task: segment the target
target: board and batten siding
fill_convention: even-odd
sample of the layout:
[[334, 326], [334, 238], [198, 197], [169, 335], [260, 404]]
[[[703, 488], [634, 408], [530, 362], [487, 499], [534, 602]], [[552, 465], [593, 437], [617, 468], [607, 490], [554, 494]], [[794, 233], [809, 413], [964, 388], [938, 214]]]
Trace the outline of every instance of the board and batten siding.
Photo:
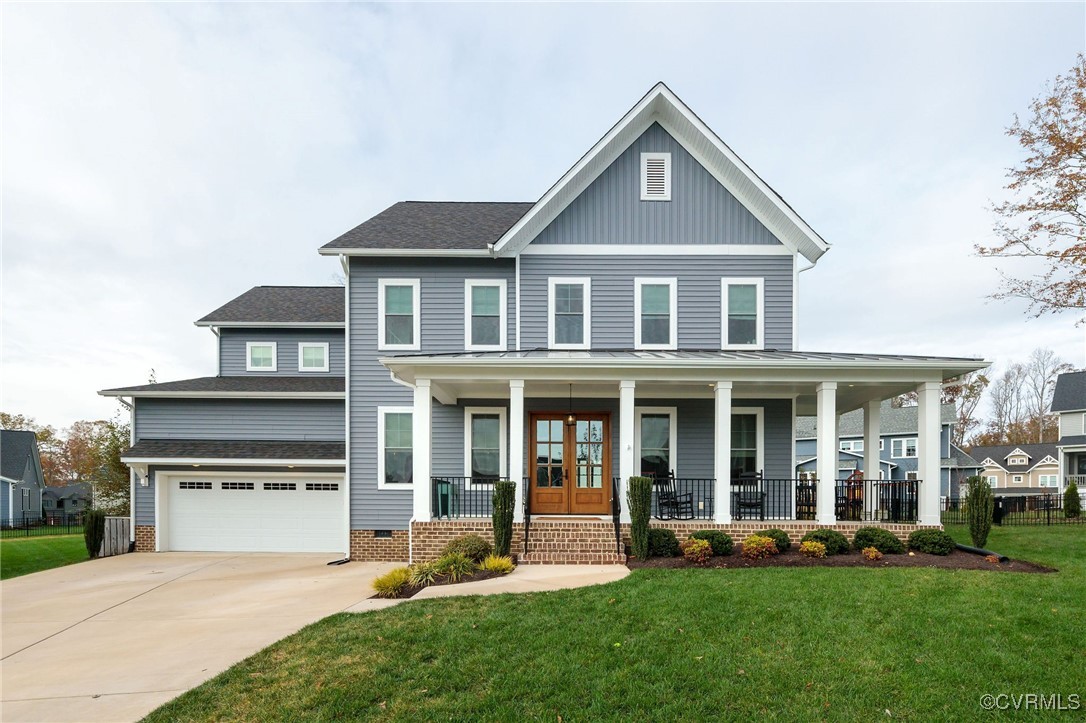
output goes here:
[[791, 350], [793, 342], [793, 256], [733, 256], [729, 255], [653, 256], [600, 256], [526, 255], [521, 257], [521, 349], [547, 348], [548, 278], [553, 277], [591, 277], [591, 347], [601, 349], [626, 349], [634, 347], [634, 279], [638, 277], [676, 277], [678, 286], [678, 347], [686, 349], [720, 349], [722, 335], [721, 312], [721, 278], [764, 277], [765, 311], [765, 349]]
[[[655, 122], [536, 237], [531, 244], [755, 244], [780, 246], [781, 242], [664, 129]], [[640, 156], [644, 152], [666, 152], [671, 154], [671, 201], [641, 201]]]
[[[343, 376], [345, 367], [345, 347], [344, 332], [340, 329], [249, 329], [221, 328], [219, 336], [219, 367], [221, 376]], [[263, 371], [247, 371], [246, 342], [276, 342], [277, 368], [275, 372]], [[298, 344], [303, 343], [329, 343], [329, 372], [299, 371]]]
[[301, 441], [341, 441], [345, 439], [345, 414], [343, 400], [204, 399], [167, 399], [143, 398], [137, 400], [135, 414], [136, 439], [264, 440]]
[[[465, 279], [504, 279], [507, 286], [507, 346], [512, 349], [515, 344], [515, 261], [508, 259], [352, 259], [350, 263], [350, 336], [352, 348], [349, 379], [351, 519], [352, 529], [407, 529], [412, 513], [412, 490], [377, 489], [377, 406], [412, 406], [413, 390], [391, 380], [388, 369], [378, 362], [379, 357], [411, 353], [377, 351], [378, 280], [384, 278], [416, 278], [420, 280], [421, 314], [421, 353], [464, 352]], [[434, 401], [434, 428], [446, 428], [453, 436], [459, 427], [459, 446], [463, 446], [462, 407], [444, 408]], [[435, 448], [432, 465], [433, 472], [449, 472], [444, 467], [451, 463], [462, 475], [463, 461], [448, 456], [447, 446], [444, 451]]]

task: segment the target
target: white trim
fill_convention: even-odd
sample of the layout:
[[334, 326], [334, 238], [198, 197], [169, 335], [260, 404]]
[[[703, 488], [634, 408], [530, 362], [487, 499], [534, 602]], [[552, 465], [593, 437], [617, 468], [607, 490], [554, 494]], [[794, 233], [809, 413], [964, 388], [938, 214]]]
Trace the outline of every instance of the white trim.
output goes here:
[[471, 460], [472, 443], [471, 434], [471, 423], [473, 415], [497, 415], [499, 419], [499, 477], [512, 479], [508, 472], [507, 443], [508, 430], [507, 419], [507, 409], [503, 407], [485, 407], [472, 406], [464, 408], [464, 475], [467, 479], [472, 477]]
[[[677, 350], [678, 312], [677, 300], [678, 290], [676, 277], [657, 278], [647, 277], [634, 277], [634, 332], [635, 348], [641, 350]], [[664, 344], [645, 344], [642, 340], [642, 289], [643, 285], [666, 285], [669, 289], [669, 341]]]
[[343, 533], [344, 559], [350, 559], [351, 553], [350, 541], [351, 535], [351, 414], [349, 393], [351, 380], [350, 374], [351, 324], [350, 302], [351, 298], [351, 276], [350, 261], [344, 256], [340, 256], [340, 262], [344, 272], [345, 281], [344, 286], [344, 308], [345, 312], [344, 329], [345, 359], [344, 374], [345, 446], [343, 506]]
[[[670, 201], [672, 186], [671, 177], [672, 165], [670, 152], [641, 152], [640, 157], [640, 201]], [[651, 195], [648, 190], [648, 180], [647, 165], [650, 160], [663, 160], [664, 182], [663, 193], [659, 195]]]
[[1030, 459], [1031, 455], [1028, 454], [1019, 447], [1016, 447], [1015, 449], [1004, 457], [1004, 459], [1014, 456], [1021, 456]]
[[198, 321], [193, 324], [198, 327], [225, 328], [265, 329], [274, 328], [343, 328], [345, 324], [341, 322], [278, 322], [256, 321], [210, 321], [204, 322]]
[[[764, 278], [758, 277], [723, 277], [721, 283], [721, 350], [760, 350], [764, 348], [765, 340], [765, 315]], [[756, 289], [756, 340], [754, 344], [731, 344], [728, 338], [728, 288], [733, 285], [740, 286], [754, 285]]]
[[641, 436], [642, 416], [646, 414], [655, 415], [669, 415], [669, 470], [674, 471], [678, 470], [677, 457], [677, 407], [634, 406], [634, 457], [635, 474], [640, 475], [639, 465], [641, 458]]
[[[902, 437], [891, 440], [891, 459], [909, 459], [918, 458], [919, 452], [919, 438]], [[908, 442], [913, 442], [915, 454], [911, 455], [907, 454]], [[901, 454], [895, 454], [895, 447], [898, 442], [902, 443], [901, 450]]]
[[[764, 474], [765, 454], [764, 413], [764, 407], [737, 407], [733, 406], [731, 409], [732, 416], [739, 415], [754, 415], [756, 419], [756, 472], [760, 472]], [[729, 438], [729, 447], [733, 453], [735, 448], [731, 446], [731, 441]], [[733, 433], [735, 425], [731, 425]]]
[[[416, 480], [412, 479], [412, 483], [408, 484], [397, 483], [391, 484], [385, 482], [385, 461], [384, 457], [385, 451], [385, 415], [391, 413], [403, 414], [404, 413], [414, 415], [414, 406], [377, 406], [377, 413], [377, 488], [388, 490], [414, 490]], [[412, 442], [414, 447], [414, 432]]]
[[[378, 351], [417, 351], [421, 349], [421, 295], [419, 278], [379, 278], [378, 283], [378, 314], [377, 325], [378, 329], [377, 346]], [[401, 287], [406, 286], [412, 287], [413, 342], [409, 344], [385, 344], [385, 321], [386, 287]]]
[[[328, 372], [330, 368], [330, 351], [328, 342], [298, 342], [298, 372], [311, 373]], [[304, 367], [303, 362], [303, 352], [305, 348], [322, 348], [324, 362], [323, 367]]]
[[[521, 286], [520, 259], [519, 254], [515, 259], [515, 349], [519, 351], [521, 347], [521, 333], [520, 329], [521, 317]], [[518, 483], [518, 490], [520, 486]]]
[[1023, 475], [1019, 474], [1015, 474], [1017, 475], [1012, 475], [1011, 482], [1012, 480], [1012, 484], [1022, 484], [1024, 479]]
[[782, 245], [750, 244], [542, 244], [530, 244], [519, 255], [534, 256], [538, 255], [579, 256], [593, 255], [602, 256], [781, 256], [794, 256], [795, 252]]
[[162, 457], [126, 457], [121, 457], [121, 461], [130, 466], [152, 465], [156, 466], [179, 465], [223, 466], [310, 466], [314, 467], [341, 466], [345, 464], [345, 459], [279, 459], [245, 458]]
[[[505, 351], [507, 347], [507, 328], [508, 324], [507, 315], [508, 298], [507, 293], [507, 283], [505, 279], [465, 279], [464, 286], [464, 348], [468, 351]], [[495, 345], [474, 344], [471, 337], [472, 333], [472, 290], [477, 287], [497, 287], [499, 291], [499, 343]]]
[[[548, 348], [563, 350], [586, 350], [591, 348], [591, 277], [548, 277], [547, 328]], [[583, 330], [582, 343], [576, 344], [559, 344], [555, 342], [555, 291], [558, 284], [567, 285], [583, 285]]]
[[327, 255], [373, 257], [400, 257], [404, 256], [443, 257], [491, 257], [490, 249], [436, 249], [414, 248], [407, 249], [403, 248], [360, 248], [356, 249], [346, 248], [323, 248], [318, 250], [319, 255]]
[[99, 396], [114, 397], [153, 398], [244, 398], [248, 399], [265, 398], [276, 399], [280, 398], [299, 399], [341, 399], [345, 397], [345, 392], [273, 392], [251, 391], [222, 392], [218, 391], [210, 392], [175, 391], [141, 391], [123, 390], [116, 392], [99, 392]]
[[998, 477], [995, 475], [989, 475], [984, 478], [991, 488], [995, 488], [998, 483]]
[[[248, 341], [246, 344], [246, 371], [253, 372], [277, 372], [277, 342], [271, 341]], [[256, 367], [252, 365], [252, 349], [255, 347], [271, 347], [272, 355], [272, 363], [271, 367]]]

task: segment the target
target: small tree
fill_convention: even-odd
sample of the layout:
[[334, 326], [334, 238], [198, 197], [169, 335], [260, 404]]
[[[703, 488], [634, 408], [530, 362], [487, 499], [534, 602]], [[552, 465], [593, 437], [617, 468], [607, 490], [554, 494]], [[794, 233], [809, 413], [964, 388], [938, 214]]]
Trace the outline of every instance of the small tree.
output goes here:
[[1064, 517], [1071, 519], [1078, 518], [1081, 514], [1081, 502], [1077, 485], [1072, 481], [1067, 487], [1064, 493]]
[[992, 526], [994, 506], [994, 499], [991, 488], [986, 480], [979, 476], [972, 476], [967, 480], [968, 490], [966, 501], [966, 511], [968, 519], [970, 534], [973, 545], [981, 548], [985, 545]]
[[493, 510], [492, 514], [495, 554], [499, 556], [508, 556], [510, 552], [515, 502], [515, 483], [508, 480], [498, 480], [495, 485], [492, 501]]
[[84, 532], [85, 544], [90, 558], [94, 559], [98, 557], [104, 540], [105, 512], [99, 509], [92, 509], [87, 511], [84, 517]]
[[652, 492], [652, 479], [647, 477], [630, 477], [627, 496], [631, 518], [631, 546], [633, 555], [640, 560], [648, 559], [649, 545], [649, 522], [651, 514]]

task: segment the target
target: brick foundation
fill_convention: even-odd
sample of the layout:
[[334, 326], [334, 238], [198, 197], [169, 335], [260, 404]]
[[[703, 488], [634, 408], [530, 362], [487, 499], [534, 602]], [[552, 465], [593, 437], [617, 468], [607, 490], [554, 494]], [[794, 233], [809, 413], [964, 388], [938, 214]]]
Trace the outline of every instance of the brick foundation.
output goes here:
[[391, 530], [391, 538], [380, 538], [374, 536], [374, 530], [362, 530], [352, 529], [350, 535], [350, 558], [355, 561], [378, 562], [407, 562], [409, 551], [408, 530]]
[[155, 526], [151, 525], [137, 525], [135, 528], [135, 548], [136, 552], [155, 552]]
[[[436, 559], [451, 540], [467, 534], [477, 534], [493, 544], [493, 531], [492, 522], [485, 518], [467, 520], [446, 520], [412, 523], [412, 552], [414, 561], [426, 561]], [[514, 523], [511, 547], [511, 552], [515, 555], [523, 551], [523, 524]]]

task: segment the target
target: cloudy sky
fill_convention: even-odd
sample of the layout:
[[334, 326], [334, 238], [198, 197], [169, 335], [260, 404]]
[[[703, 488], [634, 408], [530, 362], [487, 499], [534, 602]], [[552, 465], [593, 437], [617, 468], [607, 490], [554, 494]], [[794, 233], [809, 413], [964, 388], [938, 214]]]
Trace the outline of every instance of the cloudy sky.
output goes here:
[[834, 246], [814, 269], [801, 275], [800, 345], [801, 349], [982, 356], [1004, 363], [1045, 345], [1079, 367], [1086, 365], [1086, 331], [1069, 316], [1027, 321], [1021, 305], [986, 301], [1000, 281], [992, 262], [972, 257], [972, 245], [992, 241], [989, 202], [1003, 197], [1004, 170], [1020, 158], [1004, 129], [1083, 48], [1086, 4], [465, 5], [374, 5], [4, 4], [2, 38], [2, 408], [57, 425], [113, 414], [115, 402], [95, 396], [96, 389], [144, 382], [153, 368], [159, 381], [215, 374], [214, 338], [191, 322], [255, 284], [328, 284], [339, 262], [316, 255], [317, 247], [399, 199], [534, 201], [658, 80], [663, 80]]

